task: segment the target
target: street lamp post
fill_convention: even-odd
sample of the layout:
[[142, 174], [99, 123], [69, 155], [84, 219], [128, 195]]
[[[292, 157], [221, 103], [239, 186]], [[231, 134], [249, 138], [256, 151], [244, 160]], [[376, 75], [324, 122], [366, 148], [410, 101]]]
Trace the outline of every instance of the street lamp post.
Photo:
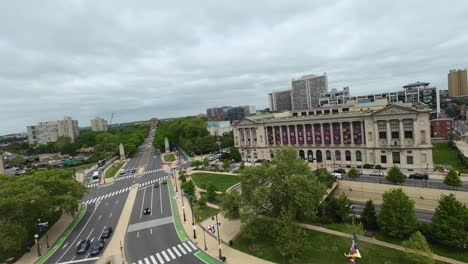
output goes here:
[[206, 232], [205, 228], [203, 228], [203, 232], [204, 246], [204, 248], [205, 252], [207, 249], [206, 241], [205, 232]]
[[183, 214], [184, 224], [186, 221], [185, 209], [184, 202], [184, 193], [183, 189], [181, 189], [182, 199], [182, 204]]
[[38, 242], [39, 235], [37, 234], [34, 235], [35, 241], [35, 243], [37, 247], [38, 255], [39, 256], [41, 256], [40, 247], [39, 243]]
[[[222, 259], [221, 243], [220, 240], [220, 231], [218, 217], [218, 213], [215, 214], [216, 219], [217, 235], [218, 245], [219, 255], [219, 259]], [[212, 220], [214, 220], [213, 218], [212, 216]]]
[[193, 199], [193, 195], [190, 195], [189, 198], [191, 210], [192, 216], [192, 223], [193, 233], [193, 237], [194, 239], [198, 238], [196, 236], [195, 224], [194, 219], [193, 204], [192, 203]]

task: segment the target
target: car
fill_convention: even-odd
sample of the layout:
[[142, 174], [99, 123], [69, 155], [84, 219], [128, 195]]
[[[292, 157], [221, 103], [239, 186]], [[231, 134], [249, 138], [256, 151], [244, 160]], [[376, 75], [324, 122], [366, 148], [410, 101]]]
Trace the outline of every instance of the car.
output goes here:
[[135, 173], [136, 171], [136, 169], [134, 167], [131, 171], [131, 173]]
[[217, 159], [216, 158], [215, 156], [211, 156], [207, 159], [209, 159], [209, 161], [213, 161]]
[[95, 256], [99, 255], [101, 251], [104, 247], [105, 243], [105, 241], [104, 239], [100, 239], [95, 241], [94, 241], [92, 245], [90, 250], [90, 254], [91, 256]]
[[109, 238], [113, 231], [114, 230], [110, 227], [104, 227], [104, 229], [101, 235], [101, 239], [105, 239]]
[[159, 183], [157, 182], [155, 183], [154, 184], [154, 188], [158, 188], [159, 187]]
[[121, 169], [119, 173], [120, 175], [125, 174], [125, 169]]
[[335, 169], [333, 172], [335, 173], [346, 174], [346, 170], [342, 168], [337, 168], [339, 169]]
[[412, 173], [414, 174], [410, 174], [409, 177], [411, 179], [421, 179], [428, 180], [429, 178], [428, 174], [426, 173]]
[[167, 184], [167, 180], [164, 180], [160, 182], [163, 184]]
[[384, 177], [384, 173], [381, 171], [372, 171], [374, 172], [370, 173], [370, 176], [379, 177]]
[[90, 246], [90, 240], [86, 239], [85, 240], [81, 240], [78, 245], [77, 248], [76, 254], [79, 255], [85, 254]]
[[340, 179], [342, 179], [342, 174], [341, 173], [333, 172], [331, 174], [338, 179], [342, 180]]
[[150, 214], [151, 212], [150, 208], [146, 208], [143, 210], [143, 214], [146, 215]]

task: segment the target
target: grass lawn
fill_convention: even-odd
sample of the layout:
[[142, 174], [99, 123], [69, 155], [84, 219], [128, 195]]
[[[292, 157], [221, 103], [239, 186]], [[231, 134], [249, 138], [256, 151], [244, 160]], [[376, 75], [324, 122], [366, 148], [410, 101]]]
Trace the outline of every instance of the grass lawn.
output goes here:
[[194, 182], [198, 187], [203, 188], [200, 186], [206, 186], [213, 185], [216, 187], [217, 191], [224, 192], [228, 188], [235, 184], [240, 182], [240, 177], [236, 176], [222, 174], [204, 173], [195, 173], [190, 175]]
[[449, 146], [447, 142], [444, 142], [440, 143], [434, 143], [433, 146], [433, 161], [435, 164], [446, 165], [450, 165], [455, 169], [461, 171], [459, 170], [465, 169], [462, 163], [457, 154], [457, 151]]
[[117, 162], [119, 163], [115, 163], [106, 171], [105, 176], [105, 178], [110, 178], [114, 176], [120, 170], [124, 163], [125, 162]]
[[[305, 235], [300, 252], [296, 257], [296, 263], [348, 263], [343, 254], [348, 252], [351, 245], [351, 239], [332, 235], [311, 230], [305, 230]], [[359, 250], [362, 256], [358, 263], [374, 264], [379, 263], [391, 264], [396, 263], [411, 263], [404, 256], [401, 251], [396, 250], [364, 242], [359, 242]], [[246, 238], [241, 234], [234, 242], [234, 248], [256, 256], [276, 263], [288, 263], [289, 256], [286, 256], [286, 261], [284, 262], [279, 249], [275, 245], [273, 239], [260, 239], [256, 241], [258, 251], [252, 252], [249, 248], [251, 240]]]
[[167, 154], [163, 156], [164, 161], [167, 162], [172, 162], [176, 160], [174, 159], [176, 159], [174, 154]]
[[[199, 204], [194, 204], [194, 212], [195, 218], [197, 222], [200, 222], [211, 216], [220, 210], [207, 206], [205, 206], [201, 208], [197, 205]], [[186, 217], [190, 217], [192, 216], [188, 216]]]

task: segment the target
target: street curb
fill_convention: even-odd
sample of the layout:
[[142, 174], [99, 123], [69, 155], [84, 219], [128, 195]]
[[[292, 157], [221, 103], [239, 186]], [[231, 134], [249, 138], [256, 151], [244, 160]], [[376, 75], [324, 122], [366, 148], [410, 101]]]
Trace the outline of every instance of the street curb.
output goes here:
[[71, 233], [79, 222], [80, 222], [87, 210], [87, 205], [86, 205], [82, 207], [81, 208], [78, 215], [73, 221], [67, 228], [62, 235], [46, 253], [44, 253], [42, 257], [38, 259], [35, 263], [40, 264], [44, 263], [47, 259], [55, 253], [57, 249], [61, 248], [60, 247], [66, 239]]
[[172, 178], [171, 180], [171, 184], [167, 184], [169, 185], [169, 198], [171, 206], [173, 222], [177, 233], [181, 241], [185, 241], [189, 240], [189, 238], [184, 229], [180, 221], [180, 218], [175, 199], [174, 195], [175, 197], [174, 191], [172, 185]]

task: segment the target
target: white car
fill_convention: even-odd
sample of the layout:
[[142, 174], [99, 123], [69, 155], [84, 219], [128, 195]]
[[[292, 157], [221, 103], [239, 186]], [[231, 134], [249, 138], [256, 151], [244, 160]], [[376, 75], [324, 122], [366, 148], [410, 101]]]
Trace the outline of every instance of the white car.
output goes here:
[[125, 169], [121, 169], [119, 173], [120, 175], [125, 174]]
[[332, 174], [332, 175], [336, 177], [336, 178], [341, 180], [342, 178], [342, 174], [340, 173], [334, 172], [330, 174]]
[[370, 176], [380, 177], [384, 177], [384, 173], [381, 171], [375, 171], [371, 173], [370, 172]]

